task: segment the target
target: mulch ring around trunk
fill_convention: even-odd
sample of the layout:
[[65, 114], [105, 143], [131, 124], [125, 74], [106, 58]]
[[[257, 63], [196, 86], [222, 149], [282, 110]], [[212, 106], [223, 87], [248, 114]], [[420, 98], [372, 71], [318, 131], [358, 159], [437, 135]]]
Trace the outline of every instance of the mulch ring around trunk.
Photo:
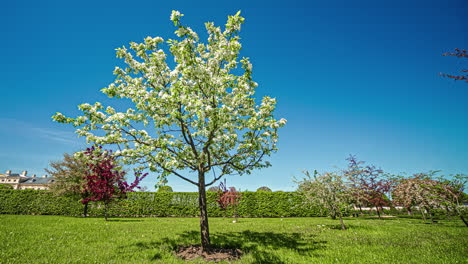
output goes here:
[[216, 262], [225, 261], [236, 260], [241, 257], [242, 253], [239, 249], [219, 248], [212, 248], [203, 252], [201, 246], [197, 245], [191, 245], [189, 246], [185, 246], [181, 247], [175, 252], [176, 256], [183, 259], [189, 261], [201, 257], [206, 261], [212, 261]]

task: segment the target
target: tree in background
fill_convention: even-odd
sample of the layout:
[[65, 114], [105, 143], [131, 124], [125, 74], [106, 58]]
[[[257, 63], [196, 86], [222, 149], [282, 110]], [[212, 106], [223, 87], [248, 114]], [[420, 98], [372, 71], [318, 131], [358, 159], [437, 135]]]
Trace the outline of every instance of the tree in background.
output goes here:
[[348, 168], [344, 170], [344, 174], [347, 178], [349, 182], [349, 186], [352, 197], [352, 201], [355, 206], [359, 208], [361, 215], [362, 213], [362, 207], [368, 206], [367, 195], [361, 187], [362, 178], [364, 177], [362, 171], [363, 171], [362, 167], [365, 162], [363, 161], [358, 161], [354, 156], [350, 155], [347, 159], [349, 161]]
[[269, 187], [263, 186], [261, 187], [260, 187], [256, 190], [257, 192], [260, 191], [268, 192], [272, 192], [272, 191]]
[[344, 171], [344, 175], [349, 179], [351, 191], [353, 198], [353, 200], [357, 207], [362, 211], [362, 206], [374, 206], [380, 219], [381, 217], [380, 212], [384, 206], [390, 205], [390, 202], [386, 195], [391, 190], [392, 182], [388, 179], [381, 169], [378, 169], [372, 165], [364, 166], [365, 162], [357, 160], [355, 156], [351, 155], [347, 159], [349, 163], [348, 168]]
[[[461, 72], [465, 74], [457, 75], [452, 75], [448, 74], [440, 73], [441, 76], [451, 78], [455, 80], [466, 80], [464, 81], [468, 83], [468, 69], [462, 69]], [[454, 56], [460, 58], [468, 58], [468, 54], [466, 49], [461, 49], [455, 48], [455, 52], [449, 53], [451, 52], [444, 53], [443, 56]]]
[[[71, 197], [82, 201], [90, 197], [90, 193], [85, 190], [85, 186], [86, 182], [85, 178], [89, 169], [84, 159], [80, 158], [77, 156], [65, 153], [62, 160], [58, 161], [53, 161], [49, 163], [50, 169], [46, 167], [45, 171], [54, 178], [54, 182], [49, 185], [49, 190], [56, 195], [61, 196]], [[88, 209], [88, 202], [84, 202], [83, 215], [86, 218]]]
[[393, 201], [395, 205], [400, 205], [406, 209], [409, 216], [413, 214], [412, 209], [413, 207], [418, 205], [419, 203], [417, 195], [415, 195], [419, 187], [418, 185], [420, 184], [419, 179], [415, 177], [410, 178], [403, 178], [398, 180], [392, 193]]
[[111, 151], [102, 150], [101, 146], [99, 148], [91, 147], [82, 153], [88, 167], [85, 178], [86, 182], [82, 191], [84, 193], [90, 194], [89, 196], [81, 200], [84, 205], [92, 201], [101, 201], [104, 205], [104, 215], [106, 222], [108, 218], [107, 213], [109, 204], [119, 198], [125, 197], [126, 193], [132, 191], [137, 188], [139, 183], [147, 174], [136, 173], [134, 182], [130, 184], [126, 182], [124, 177], [125, 173], [118, 165]]
[[220, 191], [221, 189], [217, 186], [212, 186], [206, 191], [211, 192], [216, 192], [216, 193]]
[[431, 198], [437, 200], [442, 208], [446, 209], [448, 214], [451, 213], [457, 215], [462, 220], [464, 224], [468, 227], [468, 223], [465, 218], [465, 216], [467, 209], [465, 205], [464, 207], [463, 200], [465, 199], [465, 195], [464, 191], [468, 180], [467, 176], [462, 174], [458, 174], [451, 177], [440, 176], [434, 179], [434, 184], [429, 186], [431, 194]]
[[468, 228], [468, 223], [465, 217], [467, 213], [468, 208], [463, 204], [467, 200], [467, 196], [464, 191], [468, 182], [468, 177], [463, 174], [459, 174], [450, 179], [439, 180], [442, 183], [440, 187], [443, 191], [444, 195], [443, 204], [456, 213]]
[[341, 227], [343, 230], [347, 229], [343, 221], [343, 211], [349, 208], [351, 195], [350, 194], [350, 190], [346, 184], [342, 175], [334, 172], [327, 172], [320, 174], [315, 170], [312, 177], [308, 171], [304, 172], [306, 178], [298, 182], [299, 186], [298, 191], [303, 194], [306, 199], [306, 202], [315, 205], [319, 205], [327, 211], [329, 216], [335, 219], [337, 215], [340, 221]]
[[233, 187], [227, 187], [226, 182], [226, 181], [220, 183], [219, 188], [217, 201], [221, 209], [225, 211], [226, 212], [228, 208], [232, 208], [233, 210], [233, 215], [235, 219], [234, 222], [237, 222], [238, 218], [237, 212], [237, 208], [242, 198], [242, 194]]
[[426, 213], [433, 223], [434, 222], [433, 213], [432, 211], [436, 208], [441, 208], [443, 198], [439, 192], [439, 187], [440, 183], [432, 178], [438, 172], [432, 171], [431, 172], [414, 174], [412, 177], [400, 180], [394, 189], [392, 195], [395, 202], [401, 204], [410, 211], [412, 206], [415, 205], [419, 207], [424, 220], [426, 220]]
[[[117, 77], [115, 81], [102, 91], [111, 98], [129, 99], [135, 105], [122, 113], [111, 107], [104, 108], [99, 101], [93, 105], [83, 104], [78, 107], [85, 114], [74, 119], [58, 113], [52, 117], [56, 122], [69, 123], [79, 128], [76, 132], [91, 142], [102, 145], [115, 144], [121, 149], [115, 153], [121, 157], [125, 164], [140, 164], [140, 169], [148, 168], [152, 171], [159, 172], [161, 180], [172, 174], [198, 187], [199, 198], [201, 242], [203, 252], [210, 248], [210, 241], [205, 188], [215, 183], [225, 175], [234, 174], [250, 174], [253, 169], [267, 167], [271, 164], [264, 159], [277, 150], [278, 129], [286, 124], [286, 119], [276, 120], [273, 115], [276, 103], [274, 98], [264, 97], [259, 105], [255, 101], [255, 88], [259, 85], [252, 80], [252, 65], [247, 57], [238, 59], [241, 47], [239, 34], [244, 18], [240, 16], [240, 12], [233, 16], [229, 16], [224, 31], [210, 22], [205, 24], [208, 34], [208, 43], [199, 43], [199, 36], [191, 28], [181, 24], [180, 19], [183, 15], [174, 10], [171, 15], [171, 20], [177, 28], [175, 32], [178, 38], [165, 41], [160, 37], [146, 37], [143, 43], [130, 43], [130, 50], [124, 47], [117, 49], [117, 56], [124, 59], [127, 69], [116, 67], [114, 73]], [[169, 43], [171, 56], [170, 61], [175, 60], [175, 67], [171, 69], [166, 61], [168, 56], [160, 47], [164, 43]], [[213, 178], [208, 181], [207, 176], [212, 174]]]
[[173, 191], [172, 187], [171, 187], [167, 185], [162, 185], [164, 186], [160, 186], [157, 191], [158, 192], [173, 192]]

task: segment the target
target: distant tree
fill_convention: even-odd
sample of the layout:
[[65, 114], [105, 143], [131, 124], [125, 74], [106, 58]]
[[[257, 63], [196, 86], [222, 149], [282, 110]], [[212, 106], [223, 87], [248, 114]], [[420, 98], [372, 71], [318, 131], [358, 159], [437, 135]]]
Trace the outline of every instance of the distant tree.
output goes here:
[[421, 176], [423, 177], [420, 182], [416, 191], [418, 206], [423, 209], [422, 212], [424, 219], [426, 214], [428, 215], [432, 223], [434, 223], [434, 215], [433, 211], [437, 208], [441, 208], [442, 202], [441, 197], [437, 193], [437, 187], [440, 183], [428, 177]]
[[84, 205], [92, 201], [101, 201], [104, 205], [104, 215], [106, 222], [108, 218], [107, 213], [109, 204], [119, 198], [124, 198], [127, 192], [130, 192], [137, 188], [139, 183], [147, 174], [136, 173], [134, 182], [130, 184], [127, 183], [124, 178], [125, 173], [118, 165], [111, 151], [102, 150], [102, 147], [92, 147], [83, 152], [83, 156], [89, 169], [87, 172], [85, 177], [86, 181], [83, 192], [89, 194], [89, 197], [80, 200]]
[[320, 175], [316, 170], [312, 176], [307, 170], [304, 173], [306, 177], [301, 181], [297, 182], [299, 185], [298, 191], [303, 194], [306, 199], [306, 202], [315, 205], [319, 205], [327, 211], [330, 217], [334, 219], [338, 216], [340, 221], [341, 227], [343, 230], [347, 229], [343, 221], [343, 216], [342, 211], [349, 208], [351, 195], [350, 194], [350, 190], [346, 184], [343, 175], [333, 172], [327, 172]]
[[219, 204], [220, 208], [226, 212], [228, 208], [232, 208], [233, 210], [233, 215], [235, 219], [235, 222], [237, 222], [238, 218], [237, 212], [237, 208], [239, 204], [242, 197], [242, 194], [233, 187], [229, 187], [229, 189], [226, 185], [226, 181], [220, 183], [219, 188], [217, 202]]
[[[65, 153], [62, 160], [49, 162], [49, 168], [44, 169], [50, 176], [54, 178], [54, 182], [49, 185], [49, 190], [57, 196], [61, 196], [72, 197], [78, 200], [83, 200], [90, 197], [90, 193], [85, 190], [86, 178], [89, 168], [84, 159], [81, 158], [72, 154]], [[83, 216], [86, 217], [88, 209], [88, 202], [83, 202]]]
[[[214, 184], [224, 176], [250, 174], [253, 170], [270, 166], [266, 158], [277, 150], [278, 130], [286, 124], [286, 120], [275, 118], [276, 99], [266, 96], [258, 103], [255, 88], [259, 85], [252, 79], [252, 65], [247, 57], [240, 58], [241, 45], [239, 33], [244, 19], [239, 12], [228, 18], [224, 30], [210, 22], [205, 24], [208, 37], [207, 43], [200, 42], [198, 34], [180, 22], [183, 14], [174, 10], [171, 15], [171, 20], [176, 28], [176, 38], [165, 41], [160, 37], [146, 37], [142, 43], [131, 42], [129, 50], [125, 47], [117, 48], [117, 56], [126, 62], [126, 68], [115, 67], [116, 80], [101, 91], [110, 97], [130, 101], [129, 109], [121, 112], [110, 106], [105, 107], [100, 103], [78, 105], [83, 115], [73, 118], [67, 117], [60, 113], [53, 116], [54, 121], [71, 124], [77, 128], [77, 133], [93, 143], [103, 145], [112, 144], [121, 147], [117, 153], [126, 164], [137, 164], [159, 173], [160, 178], [174, 175], [196, 186], [199, 194], [200, 234], [202, 252], [210, 249], [210, 242], [206, 195], [206, 188]], [[162, 49], [169, 47], [168, 54]], [[214, 178], [208, 179], [211, 174]]]
[[468, 227], [468, 223], [465, 217], [467, 210], [463, 203], [466, 194], [464, 192], [466, 185], [468, 182], [468, 177], [462, 174], [458, 174], [453, 176], [449, 178], [442, 176], [438, 177], [435, 185], [430, 187], [433, 188], [432, 192], [432, 196], [434, 196], [439, 200], [441, 205], [449, 212], [455, 213], [462, 220], [464, 224]]
[[367, 196], [361, 185], [362, 179], [364, 176], [362, 167], [365, 161], [358, 161], [355, 157], [350, 155], [351, 156], [347, 159], [349, 162], [348, 168], [344, 171], [344, 175], [349, 181], [349, 190], [351, 194], [352, 199], [352, 203], [357, 207], [358, 207], [362, 215], [362, 207], [368, 206]]
[[164, 185], [159, 187], [157, 192], [173, 192], [173, 191], [172, 187], [171, 187], [167, 185]]
[[403, 178], [398, 180], [392, 194], [393, 201], [395, 205], [399, 205], [405, 208], [409, 216], [413, 214], [412, 207], [419, 205], [418, 197], [416, 193], [420, 183], [417, 178]]
[[268, 192], [272, 192], [272, 191], [269, 187], [263, 186], [261, 188], [260, 186], [257, 190], [257, 192], [261, 191]]
[[411, 213], [411, 206], [418, 206], [421, 211], [424, 220], [426, 220], [426, 214], [428, 215], [432, 222], [434, 222], [433, 213], [432, 211], [436, 208], [441, 208], [443, 197], [440, 192], [440, 182], [432, 178], [436, 172], [432, 171], [431, 172], [414, 174], [412, 177], [401, 179], [394, 189], [392, 195], [395, 202], [402, 205]]
[[383, 172], [383, 170], [379, 169], [372, 165], [364, 165], [365, 162], [357, 160], [355, 156], [351, 155], [347, 158], [348, 162], [348, 168], [344, 170], [344, 174], [350, 182], [351, 192], [353, 196], [354, 203], [359, 207], [362, 213], [362, 205], [375, 207], [375, 208], [380, 219], [381, 217], [380, 212], [383, 206], [391, 205], [385, 194], [390, 192], [392, 183]]
[[[468, 83], [468, 69], [463, 69], [460, 71], [464, 73], [465, 74], [457, 75], [452, 75], [448, 74], [440, 73], [441, 76], [454, 79], [455, 80], [466, 80], [464, 81]], [[460, 58], [468, 58], [468, 54], [466, 49], [460, 49], [456, 48], [455, 51], [456, 52], [448, 52], [443, 54], [443, 56], [454, 56]]]
[[211, 192], [219, 192], [220, 190], [221, 189], [217, 186], [213, 186], [207, 189], [209, 190], [206, 191]]

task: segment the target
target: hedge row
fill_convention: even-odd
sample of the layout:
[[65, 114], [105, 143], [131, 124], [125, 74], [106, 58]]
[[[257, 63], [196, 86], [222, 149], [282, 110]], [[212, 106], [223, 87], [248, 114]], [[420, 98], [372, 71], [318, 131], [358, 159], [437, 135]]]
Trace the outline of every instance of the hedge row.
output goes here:
[[[109, 215], [120, 216], [198, 216], [198, 193], [176, 192], [135, 192], [128, 194], [127, 199], [119, 200], [109, 208]], [[47, 191], [33, 190], [0, 190], [0, 214], [33, 214], [56, 215], [81, 215], [83, 210], [83, 205], [74, 198], [58, 197]], [[308, 206], [303, 203], [303, 197], [295, 192], [242, 192], [242, 198], [237, 210], [237, 215], [241, 217], [287, 217], [318, 216], [322, 215], [320, 208]], [[208, 215], [216, 217], [225, 216], [233, 216], [232, 208], [225, 211], [221, 210], [216, 201], [216, 193], [207, 192]], [[96, 216], [103, 214], [103, 206], [99, 203], [91, 203], [88, 210], [89, 215]]]

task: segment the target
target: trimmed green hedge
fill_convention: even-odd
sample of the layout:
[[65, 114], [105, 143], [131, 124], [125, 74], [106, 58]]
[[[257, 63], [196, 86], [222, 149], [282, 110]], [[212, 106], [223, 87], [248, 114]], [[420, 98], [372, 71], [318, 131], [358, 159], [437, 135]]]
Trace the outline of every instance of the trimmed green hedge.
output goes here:
[[[134, 192], [128, 194], [127, 199], [119, 200], [109, 208], [109, 215], [120, 216], [198, 216], [198, 193], [176, 192]], [[47, 191], [33, 190], [0, 190], [0, 214], [33, 214], [56, 215], [81, 215], [84, 207], [79, 201], [66, 197], [58, 197]], [[237, 210], [238, 217], [283, 217], [306, 216], [320, 216], [320, 209], [304, 205], [302, 197], [295, 192], [242, 192], [242, 198]], [[217, 193], [207, 192], [208, 215], [216, 217], [223, 216], [233, 216], [232, 207], [225, 212], [220, 209], [216, 201]], [[101, 203], [91, 203], [88, 210], [90, 216], [103, 215], [103, 207]]]
[[65, 215], [77, 215], [81, 213], [83, 205], [77, 201], [64, 197], [57, 197], [46, 191], [34, 190], [0, 190], [0, 213], [5, 214], [42, 214]]

